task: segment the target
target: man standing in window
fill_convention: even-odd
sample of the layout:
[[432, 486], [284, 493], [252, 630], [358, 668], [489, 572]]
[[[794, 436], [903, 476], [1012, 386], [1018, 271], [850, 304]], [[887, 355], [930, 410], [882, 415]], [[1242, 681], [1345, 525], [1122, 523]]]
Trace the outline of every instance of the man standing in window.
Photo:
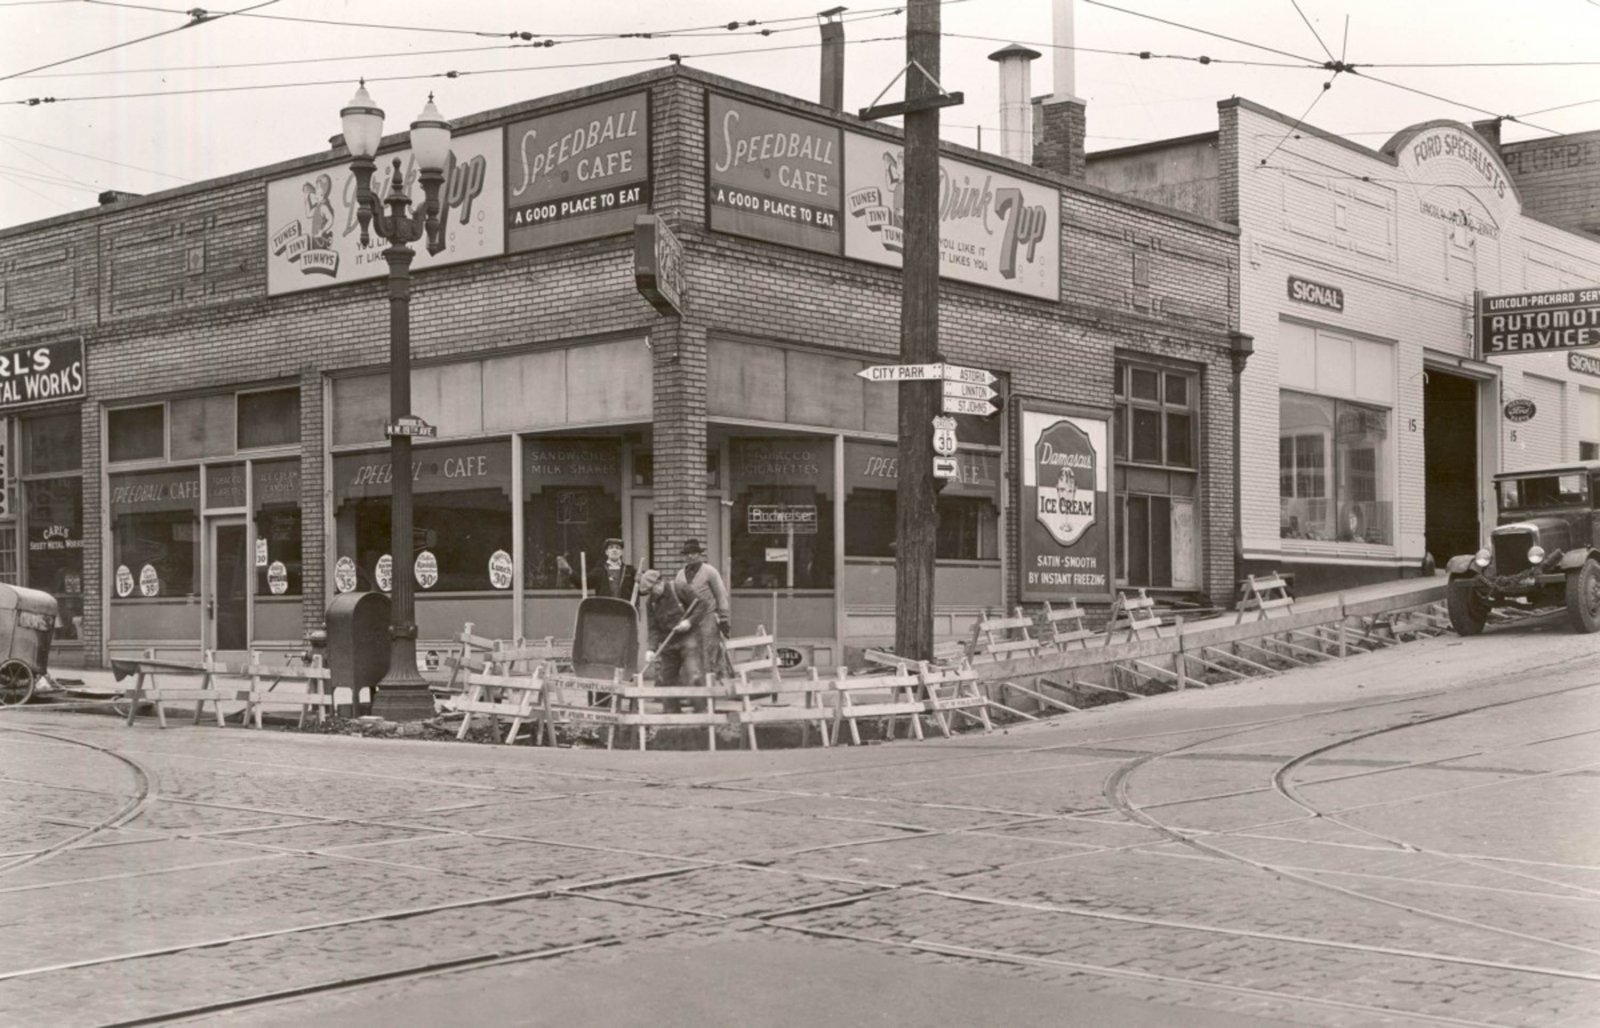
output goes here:
[[698, 619], [692, 630], [692, 640], [700, 649], [700, 667], [720, 674], [728, 672], [728, 663], [722, 641], [730, 632], [731, 605], [727, 588], [718, 570], [705, 562], [705, 548], [697, 538], [687, 539], [680, 550], [686, 562], [676, 577], [679, 595], [699, 599], [710, 616]]
[[[633, 602], [636, 573], [635, 566], [624, 562], [624, 544], [620, 538], [608, 538], [604, 544], [605, 560], [589, 568], [587, 582], [590, 595], [618, 598]], [[572, 587], [579, 586], [579, 579], [565, 556], [557, 554], [556, 561], [558, 571]]]

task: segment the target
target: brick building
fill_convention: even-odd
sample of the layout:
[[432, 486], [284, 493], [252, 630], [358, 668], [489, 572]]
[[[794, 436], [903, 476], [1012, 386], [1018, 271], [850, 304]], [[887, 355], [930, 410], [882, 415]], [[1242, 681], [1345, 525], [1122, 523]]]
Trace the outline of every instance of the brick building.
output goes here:
[[[578, 591], [555, 557], [580, 568], [618, 535], [638, 566], [676, 567], [684, 538], [701, 537], [734, 592], [735, 632], [766, 622], [807, 661], [825, 665], [892, 637], [896, 388], [857, 374], [898, 355], [898, 132], [833, 110], [678, 66], [456, 120], [445, 197], [446, 249], [416, 258], [411, 314], [414, 412], [439, 430], [415, 450], [415, 552], [395, 561], [388, 553], [387, 304], [379, 242], [361, 247], [343, 149], [0, 232], [0, 348], [11, 354], [2, 395], [14, 498], [0, 529], [0, 574], [54, 592], [64, 605], [57, 655], [93, 665], [122, 652], [296, 648], [336, 593], [415, 575], [421, 652], [436, 649], [466, 621], [489, 636], [570, 636]], [[983, 609], [1069, 596], [1104, 605], [1119, 584], [1225, 603], [1234, 582], [1234, 353], [1237, 346], [1237, 230], [1226, 223], [1115, 195], [1056, 172], [950, 146], [943, 155], [941, 348], [945, 360], [994, 373], [1003, 413], [957, 419], [957, 473], [939, 497], [938, 632], [957, 634]], [[664, 281], [647, 302], [636, 281], [641, 214], [660, 219], [653, 255]], [[77, 369], [45, 394], [32, 361]], [[411, 172], [403, 138], [392, 137], [378, 164]]]
[[[1243, 376], [1242, 439], [1278, 439], [1278, 446], [1240, 446], [1243, 568], [1292, 570], [1303, 592], [1416, 574], [1430, 553], [1441, 567], [1449, 556], [1474, 551], [1496, 519], [1490, 477], [1498, 471], [1594, 457], [1600, 447], [1600, 367], [1583, 352], [1518, 353], [1482, 358], [1474, 341], [1474, 294], [1505, 295], [1600, 286], [1600, 239], [1548, 223], [1490, 142], [1466, 125], [1441, 120], [1406, 128], [1377, 152], [1242, 99], [1220, 102], [1218, 132], [1089, 155], [1090, 183], [1234, 224], [1240, 228], [1241, 329], [1253, 338], [1254, 353]], [[1513, 421], [1501, 413], [1510, 399], [1532, 400], [1533, 418]]]

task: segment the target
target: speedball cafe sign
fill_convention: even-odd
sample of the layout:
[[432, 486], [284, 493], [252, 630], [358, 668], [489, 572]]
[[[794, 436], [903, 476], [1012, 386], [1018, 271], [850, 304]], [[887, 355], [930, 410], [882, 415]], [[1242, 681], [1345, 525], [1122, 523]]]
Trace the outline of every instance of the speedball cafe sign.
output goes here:
[[1114, 590], [1111, 547], [1108, 428], [1106, 419], [1024, 407], [1021, 416], [1022, 504], [1021, 563], [1023, 600], [1038, 601], [1077, 598], [1110, 598]]
[[506, 133], [507, 172], [505, 218], [508, 250], [516, 252], [631, 231], [635, 216], [647, 210], [651, 199], [649, 155], [649, 93], [641, 92], [531, 118], [508, 126]]
[[[940, 276], [1055, 301], [1059, 299], [1059, 194], [1055, 189], [959, 161], [941, 158], [939, 176]], [[848, 133], [845, 137], [845, 167], [848, 192], [845, 199], [844, 254], [849, 257], [896, 267], [903, 265], [903, 224], [904, 148], [900, 143]]]
[[[346, 161], [268, 183], [268, 294], [278, 295], [387, 275], [387, 265], [381, 254], [388, 244], [371, 229], [367, 246], [361, 246], [355, 180]], [[501, 254], [506, 247], [500, 222], [504, 189], [500, 131], [496, 130], [453, 137], [439, 198], [445, 248], [433, 255], [421, 241], [413, 245], [413, 271]], [[400, 161], [403, 182], [415, 213], [425, 199], [411, 149], [385, 152], [377, 156], [371, 189], [381, 198], [389, 193], [395, 159]]]
[[842, 252], [841, 220], [843, 147], [839, 128], [713, 93], [707, 99], [709, 148], [708, 203], [710, 226], [715, 230], [836, 255]]

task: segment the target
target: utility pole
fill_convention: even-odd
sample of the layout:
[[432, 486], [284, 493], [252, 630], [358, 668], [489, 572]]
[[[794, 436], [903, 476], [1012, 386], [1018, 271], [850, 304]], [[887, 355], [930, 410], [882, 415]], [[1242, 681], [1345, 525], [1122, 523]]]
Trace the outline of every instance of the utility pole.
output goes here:
[[[903, 170], [903, 265], [900, 360], [907, 365], [939, 361], [939, 172], [941, 0], [911, 0], [908, 8]], [[938, 381], [906, 382], [899, 386], [895, 653], [912, 660], [927, 660], [933, 657], [933, 615], [937, 526], [937, 493], [932, 475], [932, 419], [941, 404], [942, 383]]]

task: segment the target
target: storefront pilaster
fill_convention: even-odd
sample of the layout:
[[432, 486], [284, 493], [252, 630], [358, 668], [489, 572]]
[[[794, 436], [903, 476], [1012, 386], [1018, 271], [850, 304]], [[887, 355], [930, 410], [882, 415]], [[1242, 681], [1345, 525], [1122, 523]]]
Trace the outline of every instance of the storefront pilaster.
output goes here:
[[[653, 445], [655, 506], [652, 545], [663, 570], [676, 569], [681, 563], [679, 549], [686, 538], [706, 540], [708, 533], [708, 510], [706, 481], [706, 410], [707, 350], [705, 329], [679, 318], [663, 318], [649, 333], [653, 374], [654, 441]], [[711, 554], [713, 562], [721, 555]]]

